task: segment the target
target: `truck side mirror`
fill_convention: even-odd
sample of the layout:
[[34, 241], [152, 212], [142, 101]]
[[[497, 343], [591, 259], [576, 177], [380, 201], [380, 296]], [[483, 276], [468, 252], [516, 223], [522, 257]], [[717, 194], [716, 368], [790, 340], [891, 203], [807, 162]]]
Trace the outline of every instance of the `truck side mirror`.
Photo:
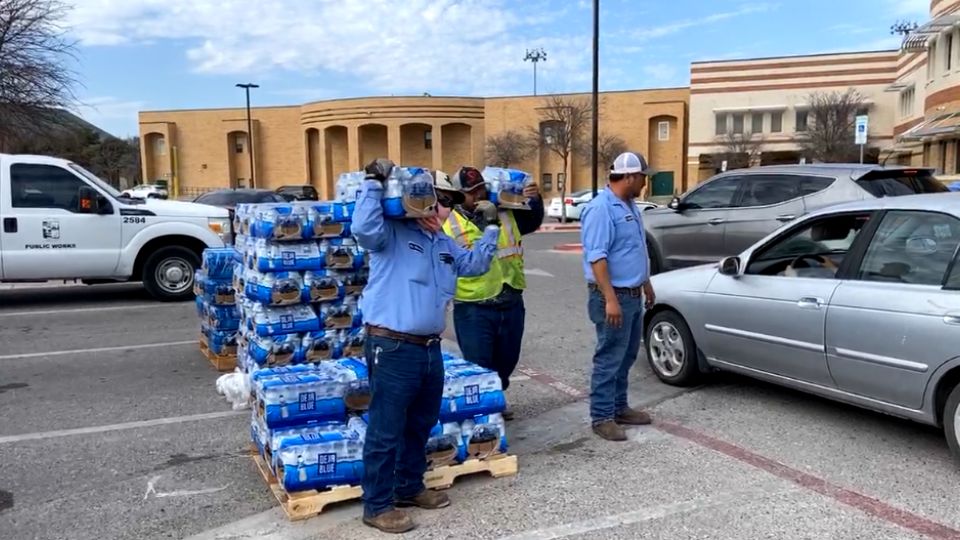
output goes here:
[[674, 196], [670, 203], [668, 204], [668, 208], [678, 212], [682, 212], [682, 204], [680, 199], [678, 196]]
[[94, 214], [100, 213], [100, 197], [98, 192], [88, 186], [83, 186], [78, 189], [79, 213]]

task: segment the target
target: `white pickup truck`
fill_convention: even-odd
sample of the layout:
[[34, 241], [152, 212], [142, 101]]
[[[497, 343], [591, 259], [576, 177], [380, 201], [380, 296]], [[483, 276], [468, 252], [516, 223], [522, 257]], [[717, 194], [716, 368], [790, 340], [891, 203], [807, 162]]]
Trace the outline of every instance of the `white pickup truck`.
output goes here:
[[86, 283], [121, 281], [142, 281], [148, 292], [159, 300], [182, 300], [192, 296], [194, 272], [200, 265], [202, 250], [208, 247], [222, 247], [232, 240], [231, 222], [227, 209], [193, 203], [126, 197], [85, 169], [67, 160], [43, 156], [0, 154], [0, 282], [36, 282], [65, 279], [79, 279]]

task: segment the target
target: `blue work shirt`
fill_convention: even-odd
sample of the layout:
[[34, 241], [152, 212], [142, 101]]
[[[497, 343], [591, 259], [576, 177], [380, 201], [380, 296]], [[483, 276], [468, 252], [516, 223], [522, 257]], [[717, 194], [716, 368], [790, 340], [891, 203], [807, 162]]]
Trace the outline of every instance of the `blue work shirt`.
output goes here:
[[365, 180], [358, 198], [351, 229], [359, 245], [370, 252], [370, 277], [360, 299], [360, 305], [365, 323], [394, 331], [420, 336], [440, 335], [445, 328], [447, 304], [454, 298], [457, 276], [469, 277], [482, 275], [486, 273], [495, 254], [499, 229], [495, 226], [487, 227], [481, 240], [470, 251], [458, 246], [455, 241], [443, 233], [431, 233], [422, 229], [415, 220], [384, 219], [381, 203], [384, 187], [378, 182]]
[[633, 201], [627, 202], [620, 198], [607, 187], [586, 205], [582, 213], [581, 237], [583, 253], [583, 267], [586, 280], [590, 283], [597, 283], [592, 268], [592, 263], [603, 259], [607, 260], [608, 271], [612, 286], [619, 288], [627, 288], [638, 287], [649, 278], [649, 261], [641, 212]]

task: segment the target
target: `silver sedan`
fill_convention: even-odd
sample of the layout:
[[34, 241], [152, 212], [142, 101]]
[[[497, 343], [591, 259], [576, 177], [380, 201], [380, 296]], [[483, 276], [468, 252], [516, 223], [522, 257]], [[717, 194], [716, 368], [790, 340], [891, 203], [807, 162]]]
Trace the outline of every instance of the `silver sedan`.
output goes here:
[[831, 207], [806, 216], [779, 229], [742, 253], [716, 263], [653, 276], [658, 303], [644, 317], [645, 345], [650, 366], [661, 380], [672, 385], [693, 385], [707, 373], [718, 370], [734, 372], [926, 424], [942, 426], [952, 454], [960, 461], [960, 265], [956, 264], [960, 235], [960, 194], [939, 194], [876, 199]]

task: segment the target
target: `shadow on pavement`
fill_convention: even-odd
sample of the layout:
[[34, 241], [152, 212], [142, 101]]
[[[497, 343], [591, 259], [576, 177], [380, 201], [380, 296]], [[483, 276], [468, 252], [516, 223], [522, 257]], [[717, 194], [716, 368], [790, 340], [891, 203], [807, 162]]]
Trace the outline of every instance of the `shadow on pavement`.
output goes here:
[[28, 284], [20, 288], [0, 291], [0, 306], [5, 308], [19, 306], [28, 306], [32, 307], [53, 305], [64, 306], [87, 303], [112, 303], [131, 300], [144, 301], [154, 301], [139, 283], [124, 283], [120, 284], [97, 285], [87, 286], [44, 287], [30, 288]]

